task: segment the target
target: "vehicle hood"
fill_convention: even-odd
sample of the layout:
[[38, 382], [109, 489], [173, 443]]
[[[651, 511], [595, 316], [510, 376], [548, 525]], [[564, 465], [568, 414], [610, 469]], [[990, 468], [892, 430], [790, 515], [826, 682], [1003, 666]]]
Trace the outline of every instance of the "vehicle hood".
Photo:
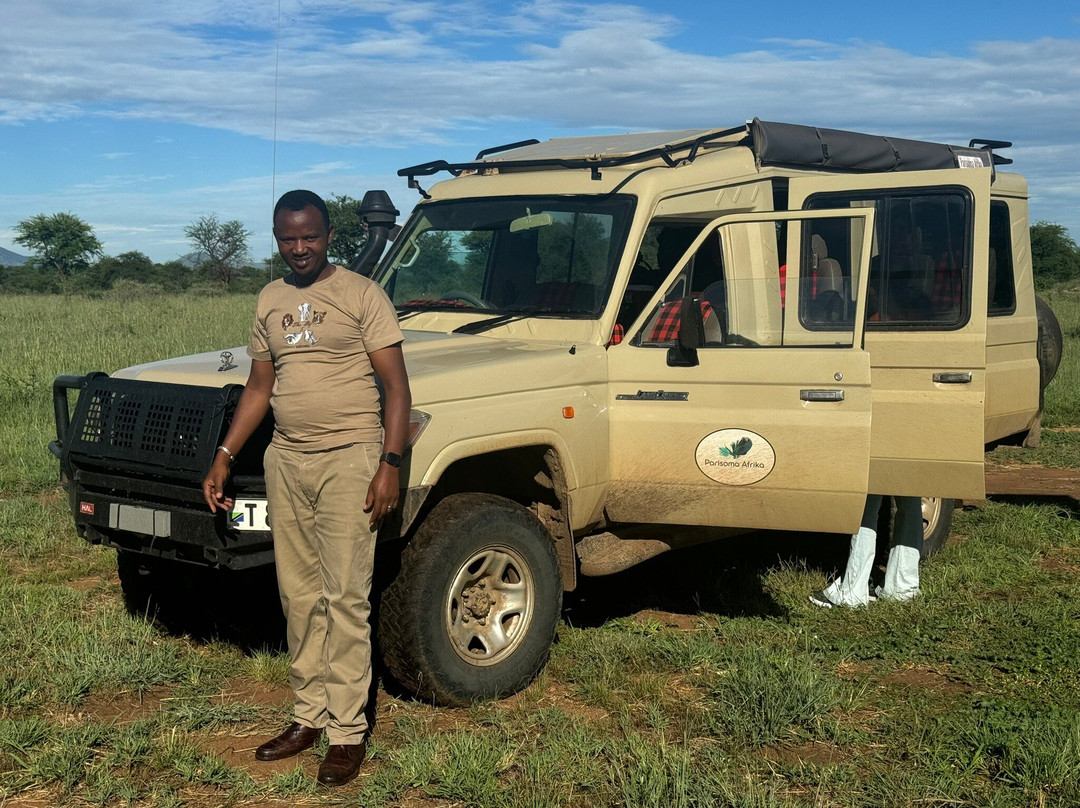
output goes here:
[[[599, 346], [558, 341], [533, 341], [437, 332], [405, 331], [404, 352], [414, 404], [432, 403], [463, 398], [593, 382], [602, 379], [605, 353]], [[251, 365], [245, 347], [241, 346], [133, 366], [114, 373], [116, 377], [148, 381], [217, 387], [245, 383]]]

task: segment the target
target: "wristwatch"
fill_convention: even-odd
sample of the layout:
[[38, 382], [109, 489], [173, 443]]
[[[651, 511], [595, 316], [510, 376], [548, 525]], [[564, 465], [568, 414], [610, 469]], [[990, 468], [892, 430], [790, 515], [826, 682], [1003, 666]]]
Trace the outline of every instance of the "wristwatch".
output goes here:
[[390, 452], [385, 452], [380, 457], [380, 462], [384, 462], [395, 468], [400, 468], [402, 460], [402, 455]]

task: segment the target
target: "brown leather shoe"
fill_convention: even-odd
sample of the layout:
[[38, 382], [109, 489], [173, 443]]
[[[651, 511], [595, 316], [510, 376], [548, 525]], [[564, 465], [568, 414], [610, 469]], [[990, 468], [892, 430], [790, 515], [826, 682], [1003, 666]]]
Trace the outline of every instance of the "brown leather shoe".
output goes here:
[[315, 744], [322, 733], [322, 729], [308, 727], [294, 721], [280, 734], [257, 748], [255, 754], [256, 759], [263, 761], [274, 761], [294, 756]]
[[342, 785], [352, 780], [357, 776], [366, 753], [366, 740], [354, 745], [330, 745], [326, 756], [318, 769], [317, 780], [320, 784], [331, 786]]

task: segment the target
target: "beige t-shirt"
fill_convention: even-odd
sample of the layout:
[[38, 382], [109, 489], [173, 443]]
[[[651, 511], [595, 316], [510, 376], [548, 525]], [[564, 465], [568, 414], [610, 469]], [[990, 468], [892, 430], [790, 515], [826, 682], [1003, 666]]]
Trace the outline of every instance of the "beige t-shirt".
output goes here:
[[393, 306], [384, 291], [371, 280], [338, 266], [332, 275], [302, 289], [290, 283], [291, 275], [268, 284], [260, 293], [247, 352], [254, 360], [273, 360], [275, 373], [271, 402], [276, 424], [272, 443], [278, 447], [307, 451], [325, 450], [356, 442], [382, 441], [379, 396], [368, 354], [403, 341]]

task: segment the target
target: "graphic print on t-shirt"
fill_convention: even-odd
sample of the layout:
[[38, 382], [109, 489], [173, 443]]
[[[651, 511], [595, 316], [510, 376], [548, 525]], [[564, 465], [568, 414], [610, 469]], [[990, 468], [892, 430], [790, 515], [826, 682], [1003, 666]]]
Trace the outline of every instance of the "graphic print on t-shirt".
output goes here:
[[286, 313], [282, 319], [282, 328], [286, 333], [284, 339], [288, 345], [295, 346], [303, 340], [307, 345], [314, 345], [319, 341], [311, 327], [322, 323], [326, 315], [325, 311], [312, 311], [311, 303], [302, 303], [297, 307], [299, 312], [299, 320], [295, 320], [292, 314]]

